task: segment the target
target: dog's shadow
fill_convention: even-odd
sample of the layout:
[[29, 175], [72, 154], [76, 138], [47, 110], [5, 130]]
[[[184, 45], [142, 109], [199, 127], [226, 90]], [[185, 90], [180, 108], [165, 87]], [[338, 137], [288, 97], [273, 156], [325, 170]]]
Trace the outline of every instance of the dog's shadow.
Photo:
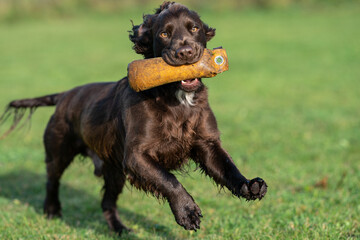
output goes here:
[[[118, 239], [118, 236], [108, 230], [105, 220], [103, 218], [100, 206], [101, 196], [97, 198], [81, 190], [76, 189], [66, 184], [62, 184], [61, 191], [61, 198], [64, 206], [63, 215], [62, 221], [73, 228], [93, 229], [97, 235], [102, 235], [108, 237], [113, 236], [114, 239]], [[23, 204], [28, 204], [33, 207], [38, 214], [43, 215], [42, 206], [45, 194], [45, 176], [22, 169], [4, 175], [0, 175], [0, 196], [10, 199], [19, 201]], [[158, 231], [154, 232], [162, 239], [176, 239], [169, 228], [154, 221], [140, 214], [132, 212], [123, 208], [119, 208], [119, 212], [123, 218], [146, 229], [150, 226], [155, 227]], [[122, 234], [121, 238], [128, 239], [139, 239], [136, 235], [136, 229], [134, 232]], [[148, 230], [154, 233], [152, 229]]]

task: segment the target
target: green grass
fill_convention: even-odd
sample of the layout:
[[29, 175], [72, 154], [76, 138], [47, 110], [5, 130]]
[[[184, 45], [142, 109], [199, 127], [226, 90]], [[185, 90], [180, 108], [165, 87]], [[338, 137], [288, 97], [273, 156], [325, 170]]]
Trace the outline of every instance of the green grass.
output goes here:
[[[230, 70], [212, 79], [204, 80], [209, 88], [211, 105], [217, 117], [224, 147], [229, 151], [240, 170], [249, 178], [259, 176], [265, 179], [269, 186], [268, 194], [262, 201], [248, 202], [233, 197], [226, 191], [219, 191], [209, 178], [191, 170], [188, 175], [178, 174], [178, 178], [192, 195], [203, 211], [204, 217], [199, 232], [187, 232], [177, 225], [168, 206], [128, 186], [120, 197], [118, 203], [120, 214], [125, 224], [133, 229], [134, 233], [123, 235], [124, 239], [360, 239], [360, 51], [360, 5], [332, 8], [229, 12], [200, 12], [204, 21], [217, 29], [217, 35], [209, 44], [209, 48], [223, 46], [229, 54]], [[125, 76], [127, 63], [140, 57], [133, 53], [127, 32], [131, 26], [129, 18], [140, 24], [142, 13], [152, 9], [143, 9], [117, 15], [84, 15], [72, 18], [22, 21], [11, 24], [0, 23], [0, 106], [5, 106], [10, 100], [62, 91], [88, 82], [115, 81]], [[47, 221], [42, 214], [42, 203], [45, 192], [45, 170], [42, 134], [53, 108], [41, 108], [34, 114], [30, 131], [19, 130], [0, 142], [0, 239], [113, 239], [102, 216], [100, 205], [102, 181], [94, 177], [91, 162], [77, 159], [66, 172], [62, 179], [61, 196], [64, 216], [62, 220]], [[6, 130], [7, 124], [0, 128], [0, 134]]]

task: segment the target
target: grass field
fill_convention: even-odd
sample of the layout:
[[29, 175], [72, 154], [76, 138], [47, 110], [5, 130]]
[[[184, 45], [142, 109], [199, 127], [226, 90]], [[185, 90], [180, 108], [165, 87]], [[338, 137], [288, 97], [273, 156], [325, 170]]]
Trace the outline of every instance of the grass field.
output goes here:
[[[176, 174], [201, 208], [204, 216], [199, 232], [187, 232], [177, 225], [168, 206], [128, 186], [119, 198], [118, 206], [123, 222], [135, 231], [122, 237], [126, 239], [335, 239], [360, 239], [360, 83], [360, 5], [326, 8], [231, 12], [200, 12], [202, 19], [218, 31], [208, 48], [223, 46], [229, 54], [230, 70], [212, 79], [204, 80], [209, 88], [211, 105], [217, 117], [224, 147], [230, 152], [237, 165], [248, 178], [259, 176], [265, 179], [269, 185], [268, 194], [262, 201], [248, 202], [232, 197], [228, 191], [219, 191], [209, 178], [190, 168], [189, 174]], [[141, 9], [114, 15], [87, 15], [58, 19], [32, 19], [11, 23], [0, 23], [0, 107], [4, 108], [10, 100], [59, 92], [85, 83], [99, 81], [115, 81], [125, 76], [127, 64], [138, 57], [132, 50], [127, 31], [131, 28], [129, 18], [140, 24], [142, 14], [153, 9]], [[61, 191], [64, 219], [47, 221], [42, 214], [42, 204], [45, 192], [45, 170], [42, 133], [54, 108], [43, 108], [34, 113], [31, 130], [21, 129], [0, 142], [0, 239], [115, 239], [108, 230], [100, 208], [102, 180], [92, 176], [93, 168], [90, 161], [78, 159], [72, 164], [63, 177]], [[9, 124], [0, 127], [0, 133], [4, 132]]]

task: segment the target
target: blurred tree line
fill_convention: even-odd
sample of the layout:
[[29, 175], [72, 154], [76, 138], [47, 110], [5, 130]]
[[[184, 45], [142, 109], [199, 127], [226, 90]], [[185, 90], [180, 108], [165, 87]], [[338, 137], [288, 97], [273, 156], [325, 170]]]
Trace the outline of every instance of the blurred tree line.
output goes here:
[[[15, 19], [25, 17], [34, 17], [38, 16], [45, 17], [69, 15], [81, 12], [93, 11], [98, 12], [120, 12], [132, 8], [145, 7], [143, 6], [155, 8], [161, 4], [164, 0], [0, 0], [0, 19]], [[352, 2], [360, 2], [360, 0], [195, 0], [179, 0], [179, 2], [197, 10], [205, 9], [238, 9], [238, 10], [249, 7], [266, 9], [267, 8], [284, 8], [295, 5], [315, 6], [320, 5], [335, 5]]]

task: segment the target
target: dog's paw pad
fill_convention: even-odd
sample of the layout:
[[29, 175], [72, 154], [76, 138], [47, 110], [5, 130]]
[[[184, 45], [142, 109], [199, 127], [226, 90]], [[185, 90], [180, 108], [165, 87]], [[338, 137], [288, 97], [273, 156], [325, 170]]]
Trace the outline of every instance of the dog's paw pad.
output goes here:
[[246, 183], [243, 184], [240, 191], [240, 195], [248, 200], [254, 200], [258, 199], [261, 200], [265, 195], [267, 191], [267, 185], [265, 181], [263, 179], [259, 178], [255, 178], [250, 181]]

